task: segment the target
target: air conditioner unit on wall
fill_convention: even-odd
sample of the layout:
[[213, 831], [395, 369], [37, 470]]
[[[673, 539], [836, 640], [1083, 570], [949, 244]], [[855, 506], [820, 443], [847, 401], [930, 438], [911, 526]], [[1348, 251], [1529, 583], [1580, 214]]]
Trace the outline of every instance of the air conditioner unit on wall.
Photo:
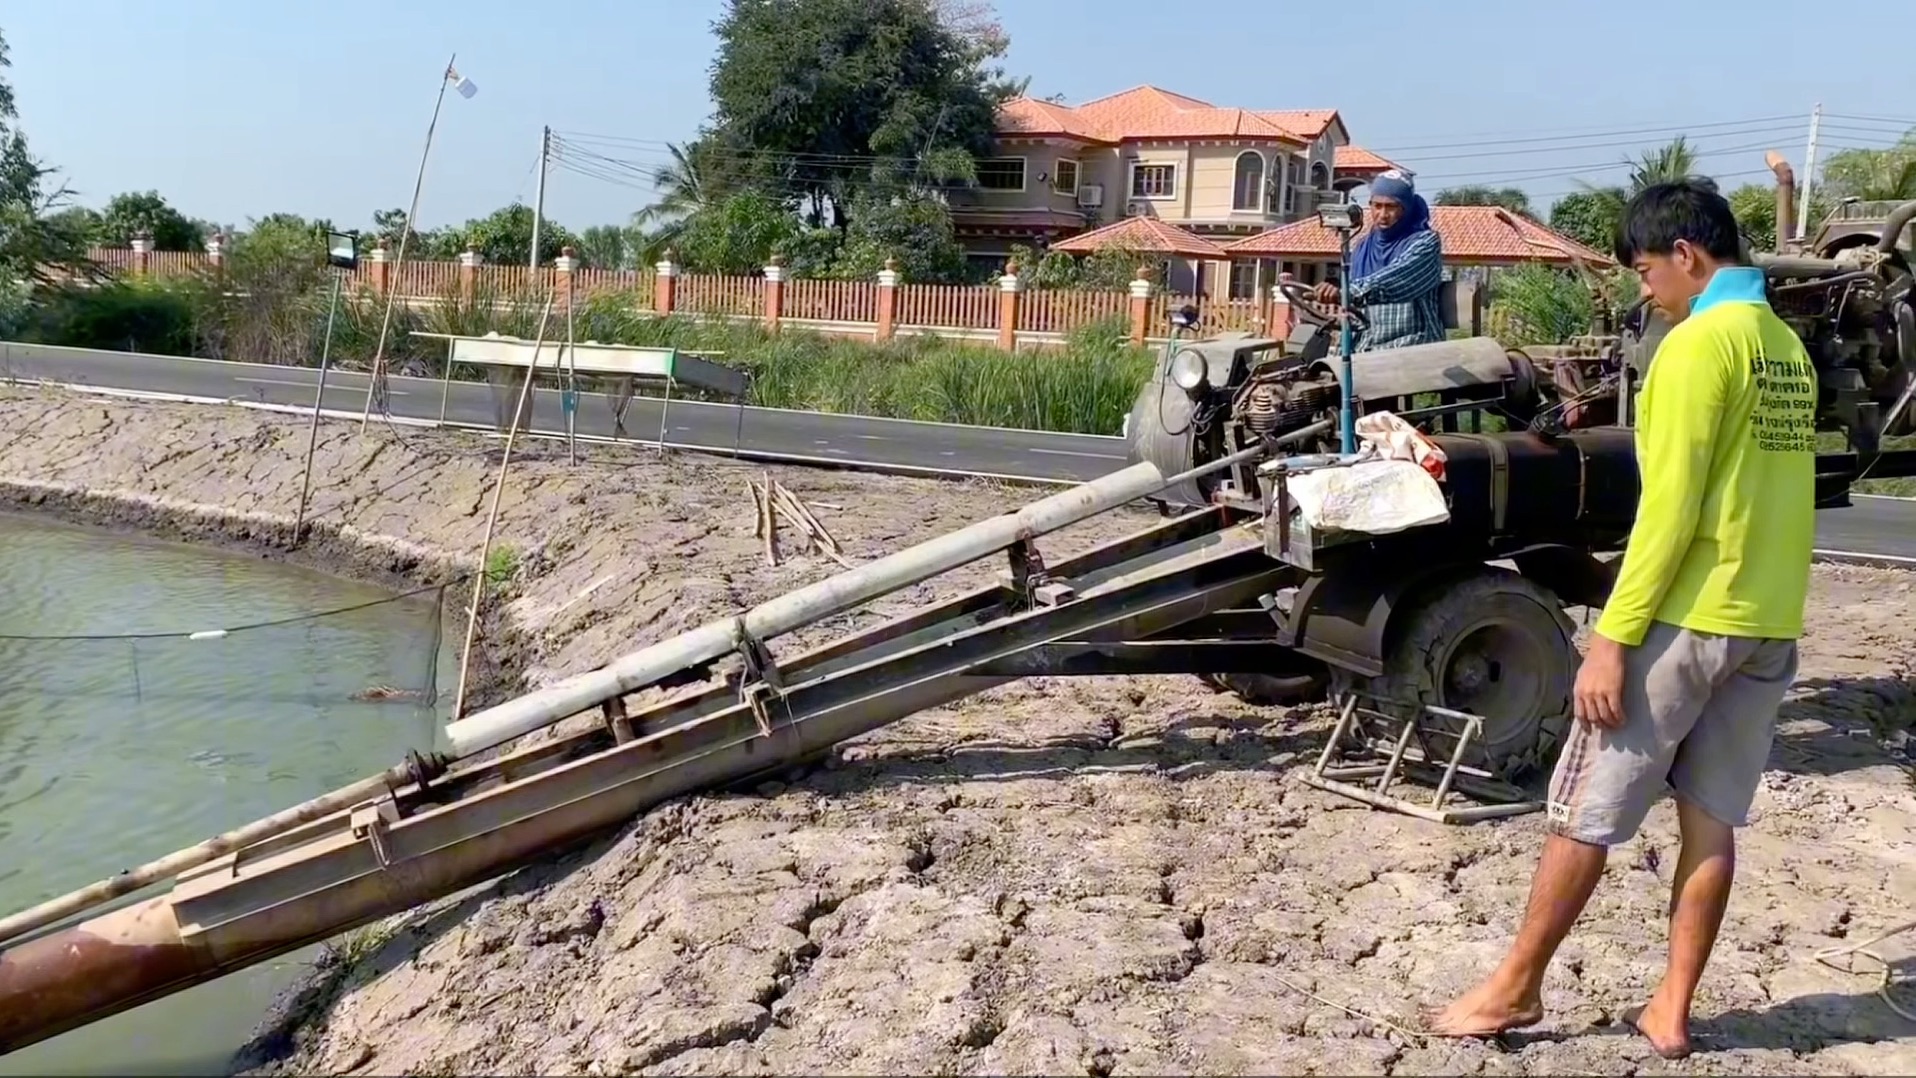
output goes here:
[[1138, 201], [1131, 201], [1126, 203], [1125, 215], [1133, 217], [1148, 215], [1149, 207], [1147, 203]]
[[1080, 184], [1076, 203], [1082, 208], [1102, 208], [1104, 201], [1104, 193], [1102, 184]]

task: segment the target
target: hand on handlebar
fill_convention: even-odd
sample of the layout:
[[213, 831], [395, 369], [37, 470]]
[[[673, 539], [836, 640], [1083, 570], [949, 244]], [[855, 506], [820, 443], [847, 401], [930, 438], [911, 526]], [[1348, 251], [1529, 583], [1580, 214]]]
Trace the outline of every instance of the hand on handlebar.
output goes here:
[[1325, 282], [1317, 285], [1312, 290], [1312, 295], [1318, 302], [1331, 305], [1339, 303], [1340, 291], [1338, 285], [1330, 282]]

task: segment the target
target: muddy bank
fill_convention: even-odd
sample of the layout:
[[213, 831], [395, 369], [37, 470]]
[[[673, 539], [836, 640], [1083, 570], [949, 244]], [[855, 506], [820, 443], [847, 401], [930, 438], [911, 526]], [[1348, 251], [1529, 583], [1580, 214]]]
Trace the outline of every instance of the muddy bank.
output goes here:
[[[1623, 848], [1547, 985], [1548, 1022], [1503, 1044], [1426, 1042], [1391, 1028], [1469, 984], [1497, 954], [1520, 913], [1540, 832], [1538, 818], [1458, 830], [1364, 810], [1291, 782], [1328, 727], [1318, 711], [1251, 708], [1183, 677], [1028, 681], [910, 719], [843, 747], [826, 766], [791, 784], [679, 801], [580, 851], [398, 919], [345, 954], [250, 1065], [271, 1073], [1093, 1073], [1907, 1073], [1916, 1069], [1916, 1031], [1871, 996], [1875, 980], [1824, 969], [1809, 955], [1906, 919], [1916, 880], [1916, 800], [1899, 747], [1914, 718], [1911, 577], [1884, 571], [1818, 569], [1802, 673], [1740, 858], [1743, 878], [1698, 1005], [1701, 1054], [1684, 1065], [1664, 1065], [1614, 1023], [1657, 979], [1676, 830], [1668, 804]], [[485, 644], [536, 684], [832, 572], [810, 555], [768, 569], [754, 539], [740, 468], [723, 461], [596, 449], [579, 469], [539, 447], [509, 485], [499, 530], [519, 566], [503, 622]], [[163, 506], [170, 521], [188, 504], [242, 511], [264, 529], [296, 503], [305, 429], [294, 416], [6, 392], [0, 478], [111, 493], [112, 503]], [[475, 438], [325, 425], [314, 513], [396, 575], [452, 571], [477, 548], [496, 462]], [[1030, 491], [792, 470], [778, 476], [819, 510], [852, 558], [871, 557], [1031, 498]], [[1060, 555], [1138, 526], [1139, 516], [1100, 520], [1044, 544]], [[1886, 945], [1892, 959], [1916, 953], [1916, 939]], [[61, 495], [67, 510], [106, 503]], [[921, 588], [885, 611], [931, 597]]]

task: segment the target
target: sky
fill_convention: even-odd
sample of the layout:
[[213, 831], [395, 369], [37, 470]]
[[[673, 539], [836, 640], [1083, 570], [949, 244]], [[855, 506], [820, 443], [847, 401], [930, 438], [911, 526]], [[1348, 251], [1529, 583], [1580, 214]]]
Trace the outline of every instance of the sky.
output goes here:
[[[556, 129], [591, 175], [556, 167], [547, 181], [547, 214], [570, 228], [622, 221], [650, 199], [647, 171], [664, 160], [664, 143], [688, 140], [711, 112], [707, 82], [721, 0], [567, 0], [544, 7], [498, 0], [330, 0], [325, 4], [224, 0], [21, 0], [0, 8], [22, 123], [34, 152], [93, 206], [120, 191], [157, 189], [186, 215], [234, 225], [279, 210], [366, 227], [374, 210], [407, 205], [446, 61], [479, 87], [473, 98], [445, 95], [417, 215], [428, 228], [480, 216], [515, 199], [533, 201], [541, 127]], [[1607, 0], [1594, 18], [1568, 15], [1573, 5], [1474, 0], [1460, 4], [1375, 0], [1357, 5], [1238, 0], [1167, 6], [1158, 0], [996, 0], [1011, 45], [1005, 67], [1033, 77], [1031, 93], [1077, 102], [1149, 82], [1224, 107], [1341, 109], [1354, 141], [1415, 169], [1420, 191], [1473, 182], [1524, 187], [1539, 204], [1620, 172], [1620, 158], [1686, 132], [1708, 151], [1702, 163], [1727, 188], [1763, 176], [1762, 150], [1776, 147], [1802, 169], [1813, 106], [1823, 106], [1822, 154], [1847, 146], [1883, 147], [1916, 121], [1916, 63], [1870, 61], [1865, 44], [1838, 46], [1831, 23], [1799, 4], [1754, 0], [1731, 6], [1651, 0]], [[1866, 0], [1841, 7], [1841, 25], [1890, 27], [1908, 21], [1908, 7]]]

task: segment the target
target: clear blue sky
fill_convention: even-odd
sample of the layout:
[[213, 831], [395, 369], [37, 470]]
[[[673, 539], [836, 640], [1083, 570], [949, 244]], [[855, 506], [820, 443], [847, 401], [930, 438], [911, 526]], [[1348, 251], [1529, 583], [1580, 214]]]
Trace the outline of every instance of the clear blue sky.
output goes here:
[[[441, 69], [450, 53], [481, 91], [470, 101], [448, 94], [426, 181], [419, 219], [435, 226], [482, 214], [516, 197], [531, 201], [540, 126], [633, 140], [594, 146], [640, 170], [659, 162], [662, 142], [688, 138], [710, 111], [706, 83], [719, 0], [576, 0], [545, 6], [489, 0], [335, 0], [319, 5], [260, 0], [29, 0], [0, 9], [24, 126], [34, 150], [95, 205], [120, 190], [157, 188], [186, 214], [234, 224], [279, 209], [365, 226], [373, 209], [406, 205]], [[1077, 101], [1148, 82], [1226, 106], [1342, 109], [1356, 141], [1414, 167], [1424, 190], [1471, 181], [1519, 184], [1544, 204], [1627, 153], [1689, 128], [1727, 188], [1761, 168], [1761, 148], [1772, 144], [1801, 166], [1812, 104], [1844, 118], [1827, 121], [1826, 146], [1885, 145], [1899, 127], [1858, 117], [1916, 122], [1916, 68], [1900, 53], [1880, 63], [1828, 42], [1827, 25], [1908, 27], [1909, 7], [1868, 1], [1823, 13], [1774, 0], [1728, 5], [1644, 0], [1611, 0], [1573, 18], [1565, 5], [1489, 0], [1458, 4], [1381, 0], [1355, 4], [1222, 0], [1179, 6], [1141, 0], [997, 0], [1012, 45], [1008, 67], [1034, 76], [1033, 93]], [[547, 188], [550, 215], [570, 227], [618, 221], [648, 200], [643, 183], [616, 184], [556, 170]], [[1796, 54], [1791, 63], [1763, 62], [1782, 48]], [[1817, 52], [1843, 57], [1817, 71]]]

